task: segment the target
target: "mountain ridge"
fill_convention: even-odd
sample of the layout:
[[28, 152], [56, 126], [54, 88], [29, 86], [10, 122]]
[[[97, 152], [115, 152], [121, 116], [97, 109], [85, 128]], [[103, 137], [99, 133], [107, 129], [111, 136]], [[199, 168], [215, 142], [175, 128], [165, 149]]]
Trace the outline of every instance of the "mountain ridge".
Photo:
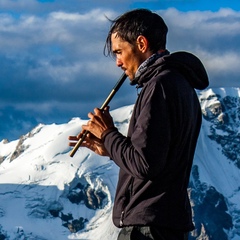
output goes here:
[[[109, 240], [116, 239], [119, 230], [113, 226], [111, 219], [111, 212], [118, 175], [118, 167], [106, 157], [101, 157], [84, 148], [80, 148], [73, 158], [69, 157], [68, 136], [78, 134], [82, 125], [87, 121], [80, 118], [74, 118], [67, 123], [46, 125], [40, 123], [34, 129], [17, 140], [12, 141], [2, 140], [0, 144], [0, 196], [2, 200], [0, 204], [0, 239], [45, 239], [49, 240], [62, 239], [88, 239], [96, 240], [100, 239]], [[196, 228], [188, 239], [240, 240], [240, 148], [239, 144], [240, 126], [240, 88], [217, 88], [197, 92], [203, 113], [203, 122], [194, 159], [189, 186], [189, 193]], [[126, 134], [133, 106], [131, 105], [111, 111], [115, 124], [122, 133]]]

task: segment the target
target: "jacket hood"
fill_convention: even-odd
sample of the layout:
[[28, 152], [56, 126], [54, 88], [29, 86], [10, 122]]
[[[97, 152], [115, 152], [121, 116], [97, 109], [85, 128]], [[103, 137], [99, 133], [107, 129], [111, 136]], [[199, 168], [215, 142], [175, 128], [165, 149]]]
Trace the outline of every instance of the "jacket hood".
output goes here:
[[158, 73], [168, 69], [174, 69], [181, 73], [183, 75], [193, 88], [201, 90], [205, 89], [209, 84], [208, 76], [206, 71], [201, 61], [196, 56], [192, 54], [187, 52], [181, 51], [182, 52], [177, 52], [170, 54], [164, 56], [159, 58], [151, 65], [148, 68], [142, 75], [135, 79], [134, 78], [134, 82], [137, 82], [139, 86], [140, 87], [151, 78]]

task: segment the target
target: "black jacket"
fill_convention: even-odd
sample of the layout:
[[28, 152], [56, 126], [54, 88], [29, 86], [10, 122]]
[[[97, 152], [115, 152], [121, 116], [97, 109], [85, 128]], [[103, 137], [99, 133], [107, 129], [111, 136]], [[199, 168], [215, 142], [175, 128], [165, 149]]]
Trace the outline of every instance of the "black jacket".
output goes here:
[[120, 167], [119, 178], [116, 193], [113, 211], [113, 222], [118, 227], [133, 225], [153, 225], [170, 228], [178, 230], [189, 231], [193, 229], [191, 210], [187, 190], [193, 158], [202, 118], [199, 101], [194, 88], [203, 89], [208, 86], [208, 78], [205, 70], [200, 60], [190, 53], [182, 52], [177, 52], [157, 59], [137, 80], [138, 84], [142, 89], [136, 102], [131, 120], [129, 126], [128, 137], [124, 136], [115, 129], [109, 131], [104, 137], [104, 144], [114, 162]]

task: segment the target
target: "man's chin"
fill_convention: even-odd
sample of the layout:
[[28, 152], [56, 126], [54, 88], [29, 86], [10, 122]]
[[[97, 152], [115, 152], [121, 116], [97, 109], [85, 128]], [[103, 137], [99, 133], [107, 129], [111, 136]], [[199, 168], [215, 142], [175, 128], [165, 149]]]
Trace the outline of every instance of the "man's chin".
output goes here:
[[135, 78], [131, 80], [130, 78], [130, 85], [136, 85], [138, 83], [136, 78]]
[[128, 74], [125, 70], [125, 73], [129, 79], [130, 81], [134, 80], [135, 76], [134, 78], [133, 74]]

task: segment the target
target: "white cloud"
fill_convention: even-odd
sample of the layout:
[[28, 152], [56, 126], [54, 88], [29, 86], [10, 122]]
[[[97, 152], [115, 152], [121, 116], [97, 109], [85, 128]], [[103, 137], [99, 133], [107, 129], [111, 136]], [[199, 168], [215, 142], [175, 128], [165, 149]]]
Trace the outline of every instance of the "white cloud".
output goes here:
[[[104, 43], [108, 29], [110, 24], [105, 16], [114, 18], [119, 14], [114, 11], [98, 8], [84, 13], [76, 12], [56, 11], [43, 15], [23, 14], [18, 17], [5, 13], [0, 15], [0, 54], [4, 55], [17, 61], [24, 61], [27, 59], [34, 59], [36, 66], [29, 70], [29, 76], [35, 74], [48, 73], [51, 78], [66, 81], [77, 76], [84, 68], [86, 72], [96, 73], [102, 71], [102, 67], [104, 60], [109, 67], [109, 60], [102, 57]], [[239, 69], [237, 65], [240, 48], [238, 43], [240, 39], [240, 12], [234, 11], [230, 9], [222, 9], [217, 12], [203, 11], [199, 11], [181, 12], [172, 8], [167, 10], [157, 11], [165, 20], [169, 28], [168, 46], [170, 51], [185, 50], [192, 52], [203, 58], [202, 60], [208, 69], [210, 76], [215, 77], [223, 71], [225, 73], [229, 72], [239, 74]], [[27, 2], [18, 0], [18, 4], [23, 4]], [[0, 4], [8, 4], [5, 1]], [[221, 66], [220, 70], [217, 66]]]
[[169, 9], [165, 11], [159, 11], [160, 15], [162, 15], [169, 27], [168, 47], [170, 51], [186, 50], [195, 54], [201, 59], [205, 66], [209, 75], [211, 87], [239, 86], [239, 78], [240, 47], [239, 43], [240, 39], [240, 12], [234, 11], [230, 9], [222, 9], [217, 12], [205, 11], [199, 11], [181, 12], [175, 9]]
[[[85, 6], [83, 1], [71, 0], [71, 3], [61, 0], [51, 3], [40, 3], [35, 0], [0, 0], [0, 59], [1, 63], [0, 76], [1, 90], [0, 88], [1, 108], [8, 106], [15, 106], [17, 110], [30, 113], [37, 109], [42, 116], [52, 113], [52, 117], [56, 108], [64, 115], [72, 116], [73, 109], [78, 109], [76, 114], [86, 113], [96, 106], [101, 105], [109, 90], [111, 90], [121, 73], [112, 59], [103, 57], [103, 49], [110, 24], [105, 16], [113, 19], [123, 12], [120, 8], [114, 8], [115, 2], [108, 4], [110, 8]], [[171, 52], [181, 50], [189, 51], [197, 55], [203, 62], [209, 75], [211, 87], [239, 86], [240, 69], [238, 65], [240, 61], [240, 12], [229, 9], [222, 9], [216, 12], [206, 11], [199, 11], [181, 12], [175, 9], [170, 9], [157, 11], [164, 19], [169, 27], [168, 48]], [[136, 99], [135, 89], [127, 85], [122, 87], [121, 94], [117, 94], [111, 106], [117, 107], [124, 104], [132, 104]], [[7, 9], [13, 9], [11, 14]]]
[[237, 73], [240, 77], [240, 69], [239, 65], [240, 61], [240, 55], [234, 52], [228, 52], [221, 55], [213, 54], [206, 54], [205, 57], [206, 63], [208, 66], [209, 71], [215, 72], [216, 73], [220, 71], [224, 72], [228, 72], [228, 71]]
[[[175, 9], [168, 9], [170, 10], [160, 12], [166, 21], [170, 28], [170, 32], [172, 33], [174, 37], [177, 35], [181, 38], [184, 38], [184, 36], [192, 36], [194, 41], [191, 45], [197, 44], [200, 42], [204, 42], [209, 41], [209, 44], [213, 44], [210, 42], [218, 40], [224, 46], [224, 39], [231, 37], [240, 37], [240, 13], [229, 9], [222, 9], [217, 12], [204, 11], [202, 12], [198, 11], [184, 12], [180, 12]], [[185, 41], [192, 41], [191, 37], [190, 39], [185, 39]]]
[[0, 53], [10, 59], [22, 63], [26, 61], [34, 62], [34, 67], [29, 66], [27, 77], [35, 79], [42, 77], [43, 81], [49, 77], [54, 81], [66, 82], [75, 81], [78, 76], [87, 73], [92, 75], [97, 72], [101, 72], [101, 66], [110, 62], [103, 55], [103, 48], [108, 25], [108, 21], [105, 16], [111, 17], [114, 12], [96, 9], [84, 14], [61, 12], [53, 12], [42, 17], [34, 15], [22, 15], [17, 19], [9, 14], [4, 14], [0, 15], [0, 35], [2, 36], [0, 42]]

